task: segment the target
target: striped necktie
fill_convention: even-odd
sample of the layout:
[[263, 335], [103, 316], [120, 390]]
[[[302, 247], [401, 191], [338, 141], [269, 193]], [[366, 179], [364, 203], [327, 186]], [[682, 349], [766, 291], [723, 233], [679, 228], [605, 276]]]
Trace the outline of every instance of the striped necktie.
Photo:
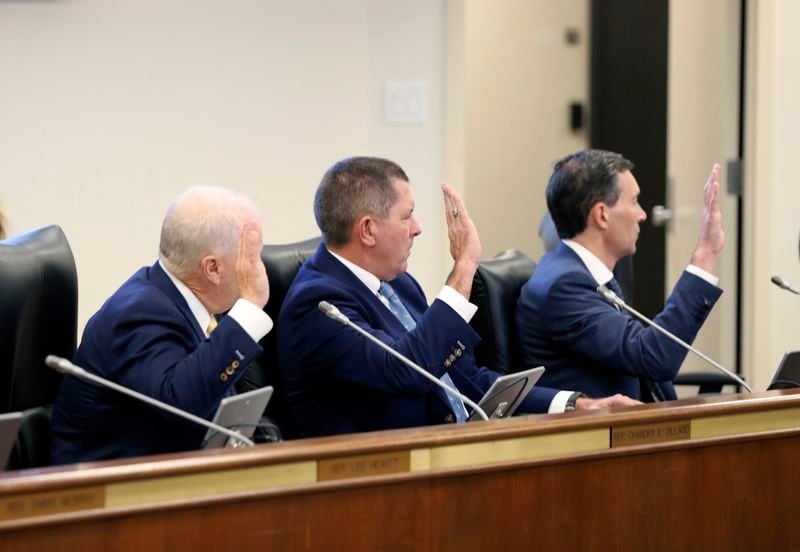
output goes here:
[[218, 323], [215, 315], [211, 314], [210, 317], [208, 324], [206, 328], [206, 334], [210, 336], [211, 332], [213, 332], [216, 327], [217, 327]]
[[[391, 286], [385, 282], [381, 282], [379, 289], [379, 293], [387, 300], [390, 312], [400, 321], [407, 331], [411, 331], [416, 327], [416, 323]], [[462, 401], [454, 394], [448, 391], [442, 390], [444, 393], [444, 398], [455, 416], [458, 423], [466, 421], [467, 417], [467, 413]], [[447, 372], [439, 379], [454, 389], [458, 389]]]
[[385, 282], [381, 282], [379, 289], [379, 293], [387, 300], [389, 309], [395, 317], [399, 320], [406, 330], [411, 331], [416, 327], [416, 323], [397, 295], [389, 284]]
[[621, 299], [625, 299], [623, 291], [616, 279], [612, 278], [606, 285], [612, 291]]

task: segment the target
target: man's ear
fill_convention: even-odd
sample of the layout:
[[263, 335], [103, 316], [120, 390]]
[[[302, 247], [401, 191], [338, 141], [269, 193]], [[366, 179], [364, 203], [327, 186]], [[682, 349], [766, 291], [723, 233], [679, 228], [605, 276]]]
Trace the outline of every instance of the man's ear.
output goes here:
[[608, 228], [609, 224], [609, 207], [603, 202], [598, 202], [590, 210], [587, 222], [587, 226], [592, 226], [604, 230]]
[[221, 280], [219, 259], [213, 255], [207, 255], [201, 259], [200, 266], [201, 264], [201, 270], [205, 278], [214, 285], [219, 285]]
[[373, 247], [376, 242], [376, 234], [377, 228], [375, 219], [370, 215], [363, 215], [358, 220], [355, 225], [354, 231], [359, 242], [368, 247]]

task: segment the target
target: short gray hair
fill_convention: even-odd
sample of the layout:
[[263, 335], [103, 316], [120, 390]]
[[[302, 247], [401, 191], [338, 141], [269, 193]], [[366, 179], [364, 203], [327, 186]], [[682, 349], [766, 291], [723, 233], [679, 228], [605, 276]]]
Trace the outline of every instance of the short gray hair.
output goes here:
[[324, 175], [315, 194], [314, 205], [314, 214], [324, 242], [328, 247], [337, 247], [345, 245], [348, 241], [354, 225], [360, 216], [367, 214], [382, 218], [387, 217], [390, 209], [397, 199], [397, 193], [393, 184], [394, 179], [409, 182], [406, 174], [400, 166], [389, 160], [371, 157], [353, 157], [336, 162]]
[[187, 190], [174, 200], [168, 209], [162, 224], [159, 249], [159, 258], [172, 273], [179, 277], [189, 274], [198, 268], [199, 261], [206, 255], [230, 256], [236, 252], [240, 232], [245, 214], [252, 213], [257, 215], [258, 211], [253, 203], [243, 194], [228, 189], [209, 186], [193, 186]]

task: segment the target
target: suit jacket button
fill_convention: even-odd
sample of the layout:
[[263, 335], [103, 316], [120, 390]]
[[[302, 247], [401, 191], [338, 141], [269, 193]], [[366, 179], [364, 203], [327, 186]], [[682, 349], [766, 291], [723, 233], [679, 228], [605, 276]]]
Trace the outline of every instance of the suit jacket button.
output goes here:
[[235, 369], [237, 369], [240, 365], [240, 364], [239, 360], [233, 360], [231, 364], [231, 366]]
[[456, 349], [454, 354], [457, 358], [461, 356], [462, 354], [462, 350], [460, 349]]
[[236, 369], [232, 366], [228, 366], [225, 370], [225, 373], [229, 376], [234, 374], [235, 370]]
[[444, 421], [446, 423], [455, 423], [456, 420], [454, 414], [450, 413], [445, 416]]
[[224, 382], [227, 381], [228, 377], [228, 376], [225, 372], [221, 372], [219, 376], [220, 380]]
[[445, 359], [444, 364], [445, 367], [448, 368], [451, 366], [452, 362], [449, 358], [447, 359]]

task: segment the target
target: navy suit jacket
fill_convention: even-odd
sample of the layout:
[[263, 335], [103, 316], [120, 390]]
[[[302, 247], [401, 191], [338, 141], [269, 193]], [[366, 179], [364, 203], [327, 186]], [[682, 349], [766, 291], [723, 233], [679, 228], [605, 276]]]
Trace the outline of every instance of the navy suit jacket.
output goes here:
[[[159, 264], [138, 271], [113, 294], [87, 324], [73, 362], [88, 371], [203, 418], [211, 419], [221, 400], [230, 391], [248, 363], [261, 353], [261, 347], [230, 317], [223, 317], [210, 337], [206, 338], [184, 299]], [[51, 461], [56, 464], [198, 449], [207, 430], [202, 427], [94, 383], [68, 376], [63, 381], [56, 400], [52, 421]]]
[[[672, 382], [688, 352], [652, 327], [646, 327], [623, 311], [619, 311], [596, 293], [597, 283], [578, 255], [562, 242], [555, 250], [543, 256], [532, 277], [523, 287], [517, 308], [517, 326], [526, 365], [544, 365], [547, 369], [540, 381], [546, 385], [575, 389], [596, 397], [622, 393], [637, 399], [641, 398], [640, 379], [656, 383], [667, 399], [675, 399]], [[655, 317], [655, 321], [685, 341], [691, 344], [722, 290], [689, 272], [684, 272], [676, 284], [662, 312]]]
[[[383, 303], [352, 272], [320, 245], [315, 255], [302, 266], [291, 286], [281, 310], [278, 323], [278, 359], [287, 399], [300, 433], [305, 437], [417, 426], [444, 422], [450, 412], [436, 386], [354, 330], [329, 318], [318, 309], [319, 302], [325, 300], [337, 307], [356, 324], [409, 358], [438, 378], [447, 371], [460, 391], [477, 402], [499, 374], [476, 365], [470, 351], [480, 338], [465, 321], [444, 302], [437, 300], [429, 307], [418, 283], [406, 272], [390, 283], [418, 326], [408, 332]], [[556, 391], [535, 388], [519, 409], [529, 412], [546, 412]], [[445, 368], [444, 360], [455, 354], [461, 355], [449, 369]]]

